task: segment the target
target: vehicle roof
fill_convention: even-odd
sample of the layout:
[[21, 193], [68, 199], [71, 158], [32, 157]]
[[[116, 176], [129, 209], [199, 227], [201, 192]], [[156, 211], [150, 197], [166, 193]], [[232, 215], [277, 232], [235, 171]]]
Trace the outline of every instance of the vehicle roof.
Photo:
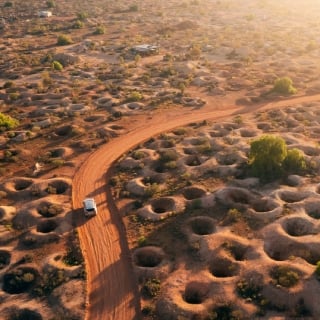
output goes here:
[[87, 205], [91, 205], [91, 206], [95, 204], [95, 200], [92, 198], [87, 198], [83, 200], [83, 202], [87, 207]]

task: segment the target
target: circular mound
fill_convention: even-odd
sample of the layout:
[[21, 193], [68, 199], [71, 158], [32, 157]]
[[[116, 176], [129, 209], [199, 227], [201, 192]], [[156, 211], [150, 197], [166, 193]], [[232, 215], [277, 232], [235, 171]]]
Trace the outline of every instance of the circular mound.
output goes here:
[[14, 187], [16, 191], [20, 191], [26, 189], [33, 184], [33, 180], [32, 179], [20, 178], [18, 179], [16, 179], [14, 183]]
[[156, 199], [151, 202], [151, 205], [152, 211], [158, 214], [164, 214], [162, 213], [173, 211], [175, 208], [175, 203], [174, 199], [170, 198], [164, 198], [166, 197], [162, 198]]
[[216, 230], [214, 222], [210, 217], [200, 216], [192, 219], [189, 222], [192, 232], [198, 235], [207, 235], [212, 234]]
[[300, 192], [288, 191], [282, 191], [280, 194], [280, 199], [288, 203], [292, 203], [299, 202], [305, 199], [308, 196], [305, 194]]
[[40, 313], [37, 312], [26, 308], [22, 309], [14, 310], [10, 313], [9, 319], [20, 320], [42, 320], [43, 318]]
[[204, 196], [205, 196], [206, 192], [203, 188], [199, 187], [192, 186], [190, 187], [186, 187], [182, 192], [183, 196], [188, 200], [192, 200], [200, 198]]
[[153, 246], [150, 246], [146, 247], [138, 248], [134, 253], [133, 258], [134, 264], [141, 267], [152, 268], [159, 266], [163, 260], [165, 256], [165, 255], [162, 249]]
[[282, 225], [284, 230], [291, 236], [296, 237], [302, 236], [309, 235], [313, 234], [313, 230], [314, 228], [313, 224], [309, 221], [303, 218], [299, 217], [292, 217], [294, 218], [289, 218], [284, 220], [283, 225]]
[[53, 194], [62, 194], [66, 192], [69, 187], [69, 183], [66, 182], [66, 181], [58, 179], [57, 179], [53, 181], [52, 181], [48, 184], [47, 191], [48, 193]]
[[27, 291], [35, 284], [38, 277], [38, 273], [36, 269], [29, 267], [20, 267], [5, 274], [3, 278], [3, 290], [8, 293], [11, 294], [17, 294], [22, 293]]
[[11, 253], [9, 251], [5, 250], [0, 250], [0, 270], [4, 268], [10, 264], [11, 258]]
[[232, 277], [238, 274], [239, 270], [239, 266], [236, 264], [231, 260], [225, 257], [215, 257], [211, 262], [209, 268], [211, 274], [216, 277], [221, 278], [228, 277]]
[[48, 233], [53, 231], [58, 227], [58, 223], [55, 220], [51, 219], [49, 221], [49, 219], [45, 221], [41, 221], [37, 226], [36, 231], [42, 233]]
[[208, 296], [209, 290], [209, 284], [200, 282], [193, 281], [195, 282], [191, 282], [186, 285], [185, 290], [183, 296], [184, 301], [185, 301], [190, 304], [200, 304], [204, 302]]
[[55, 204], [48, 201], [44, 201], [40, 203], [37, 209], [38, 213], [44, 217], [46, 218], [50, 218], [55, 216], [63, 212], [63, 208], [62, 205], [58, 204]]

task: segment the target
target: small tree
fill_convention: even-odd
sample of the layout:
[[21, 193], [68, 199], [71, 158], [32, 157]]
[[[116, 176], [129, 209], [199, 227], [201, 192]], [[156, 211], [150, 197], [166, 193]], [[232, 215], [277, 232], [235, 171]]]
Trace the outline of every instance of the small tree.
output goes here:
[[0, 131], [8, 130], [13, 129], [19, 125], [19, 121], [13, 118], [8, 115], [6, 115], [0, 112]]
[[269, 135], [265, 135], [251, 142], [251, 147], [249, 155], [249, 163], [253, 171], [253, 174], [265, 180], [271, 180], [279, 177], [282, 171], [282, 163], [287, 155], [287, 147], [285, 141], [280, 137]]
[[274, 92], [282, 94], [294, 94], [297, 92], [296, 88], [293, 87], [293, 83], [292, 80], [288, 77], [283, 77], [275, 80], [273, 90]]

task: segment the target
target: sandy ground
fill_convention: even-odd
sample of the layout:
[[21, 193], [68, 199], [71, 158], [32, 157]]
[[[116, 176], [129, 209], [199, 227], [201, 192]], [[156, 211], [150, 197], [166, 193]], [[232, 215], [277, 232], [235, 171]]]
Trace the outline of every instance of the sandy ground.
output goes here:
[[204, 120], [219, 120], [231, 116], [287, 106], [306, 102], [319, 101], [320, 95], [300, 97], [256, 106], [230, 106], [226, 108], [225, 103], [222, 111], [215, 101], [209, 101], [205, 107], [198, 109], [190, 109], [185, 111], [177, 110], [146, 116], [139, 116], [130, 119], [131, 127], [128, 133], [111, 141], [92, 154], [82, 165], [77, 172], [73, 180], [73, 204], [75, 209], [81, 210], [81, 200], [88, 195], [96, 198], [99, 209], [98, 216], [86, 222], [82, 218], [78, 221], [80, 241], [85, 257], [87, 269], [87, 287], [88, 295], [86, 319], [139, 319], [139, 296], [134, 278], [131, 276], [132, 272], [129, 249], [127, 244], [125, 231], [120, 217], [114, 204], [110, 193], [106, 191], [112, 165], [121, 155], [138, 144], [157, 134], [188, 123]]

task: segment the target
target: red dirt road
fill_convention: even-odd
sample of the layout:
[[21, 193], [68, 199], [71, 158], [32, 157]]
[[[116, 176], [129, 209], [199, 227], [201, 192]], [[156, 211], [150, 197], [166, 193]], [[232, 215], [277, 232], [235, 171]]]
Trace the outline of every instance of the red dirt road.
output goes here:
[[[138, 144], [160, 133], [189, 123], [205, 120], [217, 120], [237, 115], [281, 107], [296, 104], [320, 100], [320, 95], [299, 97], [288, 100], [273, 102], [263, 105], [249, 106], [217, 107], [217, 102], [207, 97], [207, 104], [204, 108], [194, 109], [165, 110], [152, 116], [148, 115], [134, 116], [130, 119], [131, 130], [126, 134], [112, 140], [90, 155], [77, 171], [73, 180], [72, 199], [75, 213], [79, 218], [77, 222], [80, 242], [86, 264], [87, 278], [87, 301], [86, 320], [140, 320], [140, 306], [138, 289], [132, 266], [124, 227], [117, 209], [108, 190], [107, 185], [112, 164], [123, 154]], [[82, 217], [82, 199], [88, 196], [92, 196], [96, 199], [99, 212], [97, 217], [87, 220]]]

